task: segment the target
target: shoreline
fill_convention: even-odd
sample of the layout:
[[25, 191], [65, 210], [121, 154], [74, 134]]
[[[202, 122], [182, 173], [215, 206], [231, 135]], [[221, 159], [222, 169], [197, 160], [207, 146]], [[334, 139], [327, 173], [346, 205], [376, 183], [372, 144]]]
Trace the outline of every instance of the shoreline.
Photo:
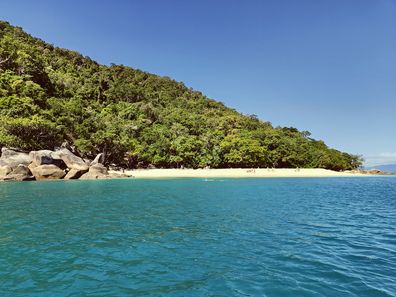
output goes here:
[[287, 177], [352, 177], [371, 176], [373, 175], [350, 172], [339, 172], [325, 169], [315, 168], [307, 168], [299, 169], [293, 168], [271, 169], [261, 168], [257, 169], [243, 168], [234, 168], [230, 169], [146, 169], [124, 170], [123, 172], [117, 171], [110, 171], [108, 172], [115, 175], [122, 174], [133, 178], [146, 179], [177, 178], [273, 178], [280, 177], [278, 178]]
[[29, 153], [15, 149], [5, 147], [1, 148], [0, 165], [0, 181], [21, 181], [46, 180], [93, 179], [131, 178], [152, 179], [193, 178], [203, 178], [207, 179], [214, 178], [289, 178], [342, 177], [354, 177], [378, 175], [388, 175], [387, 173], [379, 170], [353, 170], [341, 172], [320, 168], [227, 168], [211, 169], [207, 168], [195, 169], [178, 169], [174, 168], [160, 169], [128, 169], [119, 167], [112, 170], [106, 166], [104, 155], [101, 153], [96, 156], [94, 160], [83, 159], [79, 154], [72, 152], [65, 143], [65, 146], [58, 148], [54, 151], [49, 150], [31, 151]]

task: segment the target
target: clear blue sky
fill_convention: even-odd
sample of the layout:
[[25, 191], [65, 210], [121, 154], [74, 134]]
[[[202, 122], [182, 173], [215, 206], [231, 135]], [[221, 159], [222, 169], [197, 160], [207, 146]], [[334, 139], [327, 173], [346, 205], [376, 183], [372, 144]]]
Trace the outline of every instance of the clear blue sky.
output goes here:
[[294, 126], [301, 130], [309, 130], [315, 138], [322, 139], [331, 146], [348, 152], [362, 154], [367, 158], [367, 164], [396, 162], [396, 0], [275, 0], [223, 1], [207, 0], [185, 1], [180, 0], [110, 1], [33, 1], [1, 0], [0, 5], [0, 18], [22, 27], [31, 34], [57, 46], [76, 50], [104, 64], [116, 63], [130, 66], [154, 73], [169, 76], [244, 113], [258, 115], [261, 119], [270, 121], [276, 126]]

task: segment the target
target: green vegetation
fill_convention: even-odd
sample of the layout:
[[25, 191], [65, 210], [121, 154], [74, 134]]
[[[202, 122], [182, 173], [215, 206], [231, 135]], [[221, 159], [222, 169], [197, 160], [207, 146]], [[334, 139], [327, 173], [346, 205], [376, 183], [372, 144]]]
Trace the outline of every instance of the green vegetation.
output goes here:
[[78, 147], [79, 151], [87, 157], [93, 158], [97, 153], [104, 152], [109, 163], [130, 167], [146, 166], [152, 164], [158, 167], [213, 167], [317, 167], [338, 170], [354, 169], [361, 165], [360, 157], [328, 148], [324, 142], [311, 139], [308, 131], [301, 132], [294, 128], [275, 128], [268, 122], [259, 121], [255, 116], [243, 115], [167, 77], [162, 77], [120, 65], [103, 66], [76, 52], [55, 47], [29, 35], [19, 28], [0, 21], [0, 146], [18, 147], [27, 150], [52, 149], [66, 140]]

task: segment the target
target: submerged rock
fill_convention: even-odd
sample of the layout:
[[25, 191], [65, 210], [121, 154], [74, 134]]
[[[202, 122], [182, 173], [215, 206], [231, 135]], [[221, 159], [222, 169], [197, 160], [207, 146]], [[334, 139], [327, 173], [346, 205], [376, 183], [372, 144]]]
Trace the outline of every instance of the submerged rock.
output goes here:
[[41, 165], [34, 167], [30, 167], [30, 169], [33, 175], [37, 180], [48, 179], [59, 179], [63, 178], [66, 174], [64, 170], [61, 169], [55, 165], [51, 164], [43, 164], [45, 165]]

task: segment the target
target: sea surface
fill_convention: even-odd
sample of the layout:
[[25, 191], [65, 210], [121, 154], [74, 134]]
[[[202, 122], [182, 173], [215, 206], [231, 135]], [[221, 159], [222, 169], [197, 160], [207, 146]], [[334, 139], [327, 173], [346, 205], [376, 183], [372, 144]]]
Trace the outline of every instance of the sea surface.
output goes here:
[[396, 296], [396, 177], [346, 178], [205, 179], [69, 181], [0, 183], [0, 296], [254, 296], [332, 296]]

